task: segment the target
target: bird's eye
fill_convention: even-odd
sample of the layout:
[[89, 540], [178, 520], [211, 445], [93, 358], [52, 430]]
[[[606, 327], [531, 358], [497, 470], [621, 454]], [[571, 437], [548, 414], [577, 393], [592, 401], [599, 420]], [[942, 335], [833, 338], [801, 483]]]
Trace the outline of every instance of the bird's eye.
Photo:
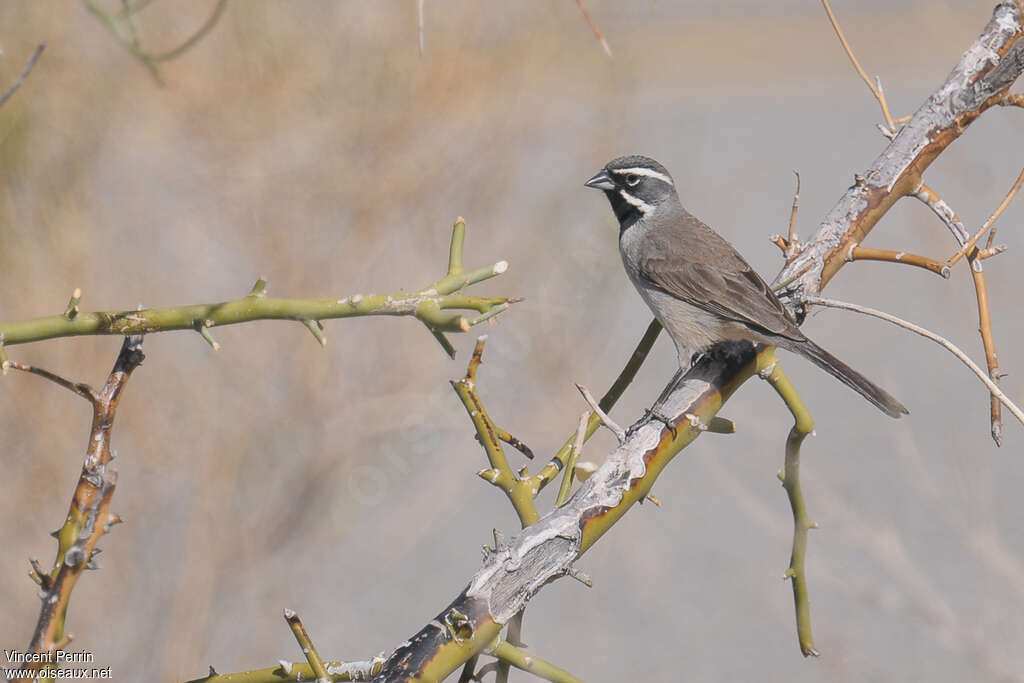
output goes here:
[[626, 184], [632, 187], [636, 186], [640, 182], [640, 177], [634, 174], [630, 174], [625, 177]]

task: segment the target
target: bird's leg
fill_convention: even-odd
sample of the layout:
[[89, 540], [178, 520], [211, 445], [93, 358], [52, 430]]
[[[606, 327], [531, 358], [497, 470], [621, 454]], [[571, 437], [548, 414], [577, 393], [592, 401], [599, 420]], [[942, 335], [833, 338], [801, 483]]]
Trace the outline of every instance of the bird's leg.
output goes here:
[[677, 429], [673, 421], [658, 410], [659, 407], [668, 396], [676, 389], [678, 384], [683, 378], [685, 374], [684, 370], [679, 369], [658, 398], [650, 408], [645, 409], [644, 416], [631, 430], [650, 423], [652, 420], [660, 422], [671, 431], [674, 440], [677, 436]]

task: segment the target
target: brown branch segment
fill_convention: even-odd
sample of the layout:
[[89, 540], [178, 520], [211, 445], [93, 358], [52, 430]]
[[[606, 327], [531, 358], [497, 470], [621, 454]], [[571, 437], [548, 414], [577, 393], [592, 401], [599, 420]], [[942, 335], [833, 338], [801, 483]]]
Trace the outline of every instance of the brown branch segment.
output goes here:
[[862, 244], [882, 216], [902, 197], [914, 194], [921, 184], [922, 172], [990, 106], [1001, 104], [1006, 98], [1009, 89], [1024, 69], [1024, 32], [1021, 27], [1021, 9], [1016, 2], [1004, 1], [996, 7], [992, 18], [982, 33], [968, 49], [941, 87], [930, 96], [865, 172], [855, 176], [855, 181], [821, 222], [815, 237], [805, 245], [804, 251], [786, 265], [776, 278], [776, 284], [794, 278], [780, 293], [801, 317], [804, 312], [800, 300], [803, 294], [816, 295], [847, 262], [846, 256], [851, 246]]
[[[65, 631], [67, 609], [74, 586], [84, 570], [93, 567], [92, 559], [98, 539], [121, 519], [108, 509], [116, 484], [117, 472], [110, 463], [113, 458], [110, 445], [114, 417], [124, 388], [133, 371], [144, 359], [141, 336], [126, 337], [113, 368], [102, 390], [97, 391], [83, 384], [71, 383], [50, 373], [19, 364], [11, 364], [16, 368], [44, 376], [87, 398], [93, 406], [93, 417], [84, 464], [64, 523], [55, 533], [58, 543], [58, 552], [52, 570], [45, 574], [36, 567], [36, 573], [43, 587], [40, 614], [28, 649], [29, 653], [45, 653], [58, 648], [67, 638]], [[26, 662], [22, 670], [37, 673], [54, 665], [41, 662]]]

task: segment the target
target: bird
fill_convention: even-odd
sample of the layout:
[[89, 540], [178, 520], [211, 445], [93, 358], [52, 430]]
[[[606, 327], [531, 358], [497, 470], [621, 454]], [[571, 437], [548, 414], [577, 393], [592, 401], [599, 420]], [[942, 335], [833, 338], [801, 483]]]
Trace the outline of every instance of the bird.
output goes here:
[[804, 357], [860, 394], [889, 416], [897, 418], [910, 412], [898, 400], [808, 338], [799, 328], [793, 316], [756, 271], [727, 240], [682, 207], [673, 178], [664, 166], [648, 156], [630, 155], [611, 160], [584, 184], [588, 187], [604, 191], [620, 224], [619, 247], [625, 270], [637, 291], [675, 343], [682, 372], [691, 368], [691, 361], [723, 342], [744, 340], [772, 345]]

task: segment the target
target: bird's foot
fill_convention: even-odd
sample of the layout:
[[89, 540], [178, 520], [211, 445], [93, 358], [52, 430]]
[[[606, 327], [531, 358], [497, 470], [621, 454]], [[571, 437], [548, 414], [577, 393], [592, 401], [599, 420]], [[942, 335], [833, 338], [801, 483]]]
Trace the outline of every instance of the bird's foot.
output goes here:
[[638, 424], [643, 425], [648, 424], [652, 421], [656, 421], [662, 423], [671, 432], [674, 440], [678, 435], [677, 427], [674, 422], [669, 418], [660, 413], [655, 408], [645, 409], [644, 419]]

